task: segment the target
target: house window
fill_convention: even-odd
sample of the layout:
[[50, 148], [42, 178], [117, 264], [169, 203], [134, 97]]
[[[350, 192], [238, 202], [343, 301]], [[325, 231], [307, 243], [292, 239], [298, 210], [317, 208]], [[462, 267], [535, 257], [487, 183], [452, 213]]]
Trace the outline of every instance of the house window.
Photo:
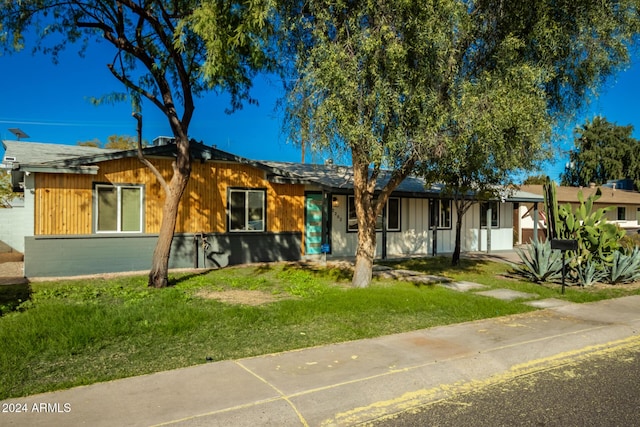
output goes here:
[[438, 229], [447, 229], [451, 228], [452, 220], [452, 200], [442, 200], [436, 199], [431, 201], [430, 205], [429, 220], [429, 224], [430, 228], [434, 228], [436, 225], [436, 220]]
[[[400, 198], [388, 198], [385, 208], [386, 218], [386, 227], [387, 231], [400, 231], [401, 227], [400, 222]], [[348, 231], [357, 231], [358, 229], [357, 219], [355, 205], [355, 196], [348, 196]], [[382, 231], [382, 224], [383, 216], [379, 215], [376, 220], [376, 231]]]
[[95, 185], [95, 232], [143, 232], [143, 204], [144, 191], [143, 186], [135, 185]]
[[481, 204], [481, 210], [480, 217], [481, 227], [487, 227], [487, 212], [490, 207], [491, 211], [491, 228], [498, 228], [499, 224], [499, 209], [498, 202], [493, 201], [491, 202], [485, 202]]
[[229, 215], [229, 231], [242, 231], [261, 232], [265, 231], [266, 195], [266, 191], [262, 189], [258, 190], [250, 189], [229, 189], [228, 209]]
[[625, 221], [626, 219], [626, 208], [624, 207], [618, 207], [617, 210], [617, 220], [620, 221]]

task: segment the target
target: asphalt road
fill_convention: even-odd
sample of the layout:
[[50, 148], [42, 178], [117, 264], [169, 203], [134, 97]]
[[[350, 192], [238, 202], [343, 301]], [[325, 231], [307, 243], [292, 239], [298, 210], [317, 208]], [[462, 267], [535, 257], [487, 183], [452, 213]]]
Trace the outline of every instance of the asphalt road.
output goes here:
[[636, 346], [606, 354], [600, 354], [589, 356], [579, 361], [572, 362], [505, 381], [468, 393], [456, 395], [445, 400], [368, 424], [375, 427], [446, 426], [537, 426], [622, 426], [627, 427], [640, 426], [640, 348]]

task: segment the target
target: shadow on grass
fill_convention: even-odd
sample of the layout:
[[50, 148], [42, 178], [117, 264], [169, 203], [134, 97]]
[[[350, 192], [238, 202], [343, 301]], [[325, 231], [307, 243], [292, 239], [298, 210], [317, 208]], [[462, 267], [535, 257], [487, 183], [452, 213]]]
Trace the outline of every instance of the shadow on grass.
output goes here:
[[255, 268], [255, 273], [259, 274], [263, 274], [272, 271], [273, 269], [272, 265], [269, 263], [265, 263], [261, 264]]
[[32, 292], [31, 286], [27, 282], [22, 284], [6, 285], [0, 285], [0, 316], [15, 310], [19, 305], [31, 298]]
[[214, 268], [210, 269], [204, 269], [201, 271], [189, 273], [182, 275], [178, 277], [171, 277], [169, 280], [169, 286], [172, 287], [176, 286], [181, 283], [189, 280], [193, 278], [204, 276], [217, 269]]
[[351, 269], [347, 268], [324, 266], [315, 263], [311, 263], [303, 261], [298, 261], [300, 262], [291, 263], [284, 266], [282, 271], [293, 270], [302, 270], [310, 272], [317, 276], [324, 278], [328, 278], [335, 281], [351, 281], [354, 272]]
[[412, 270], [434, 275], [441, 275], [446, 272], [450, 272], [455, 271], [463, 273], [481, 273], [487, 265], [492, 262], [482, 259], [471, 259], [461, 258], [458, 266], [451, 266], [451, 257], [439, 256], [435, 257], [408, 259], [378, 261], [376, 264], [397, 268]]

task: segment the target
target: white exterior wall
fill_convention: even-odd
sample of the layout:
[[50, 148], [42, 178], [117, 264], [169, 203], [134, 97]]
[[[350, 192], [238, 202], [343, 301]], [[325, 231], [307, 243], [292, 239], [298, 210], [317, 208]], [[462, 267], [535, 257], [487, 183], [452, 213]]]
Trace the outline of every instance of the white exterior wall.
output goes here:
[[[463, 236], [461, 244], [463, 251], [487, 251], [487, 245], [488, 241], [486, 228], [480, 228], [480, 205], [476, 203], [471, 206], [463, 218]], [[513, 203], [498, 203], [499, 214], [498, 219], [498, 228], [491, 228], [491, 251], [509, 250], [513, 249]]]
[[[605, 213], [608, 222], [614, 223], [618, 225], [624, 229], [635, 229], [640, 228], [640, 211], [638, 211], [639, 207], [636, 205], [620, 205], [613, 208], [613, 209]], [[625, 207], [625, 220], [618, 220], [617, 217], [618, 212], [617, 209], [619, 207]]]
[[35, 214], [34, 197], [33, 191], [34, 187], [34, 182], [33, 175], [25, 177], [24, 207], [4, 208], [0, 208], [0, 241], [14, 250], [20, 252], [24, 253], [25, 237], [34, 235], [34, 218]]
[[[387, 256], [409, 256], [413, 255], [424, 256], [431, 255], [433, 242], [433, 231], [429, 230], [428, 214], [429, 208], [429, 199], [401, 198], [401, 232], [395, 232], [391, 231], [387, 232]], [[354, 256], [357, 248], [357, 232], [347, 232], [347, 195], [335, 195], [338, 201], [338, 206], [332, 208], [331, 247], [333, 256]], [[462, 251], [487, 251], [487, 240], [486, 229], [480, 229], [480, 205], [474, 204], [467, 212], [463, 219], [461, 242]], [[491, 229], [491, 250], [511, 250], [513, 246], [513, 203], [500, 203], [499, 228]], [[443, 254], [452, 253], [455, 246], [455, 229], [456, 213], [453, 206], [452, 228], [448, 229], [438, 229], [437, 234], [437, 254]], [[380, 231], [377, 235], [377, 243], [376, 256], [380, 256], [382, 252], [382, 234]]]

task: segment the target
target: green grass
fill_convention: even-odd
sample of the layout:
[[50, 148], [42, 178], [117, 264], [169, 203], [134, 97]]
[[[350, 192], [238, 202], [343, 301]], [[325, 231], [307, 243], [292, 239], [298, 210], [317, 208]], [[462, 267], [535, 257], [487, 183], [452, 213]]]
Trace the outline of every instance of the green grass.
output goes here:
[[[16, 308], [5, 300], [2, 306], [5, 312], [0, 321], [0, 399], [15, 397], [130, 376], [204, 363], [208, 360], [225, 360], [370, 337], [534, 310], [518, 302], [506, 302], [476, 295], [472, 292], [460, 293], [437, 286], [421, 286], [388, 280], [375, 280], [369, 289], [354, 289], [349, 286], [349, 273], [338, 269], [322, 269], [286, 264], [268, 264], [223, 269], [203, 274], [173, 275], [173, 287], [158, 290], [146, 288], [146, 277], [131, 277], [106, 280], [99, 279], [35, 283], [19, 288], [0, 287], [0, 293], [9, 293], [24, 302]], [[559, 287], [534, 285], [505, 277], [508, 267], [504, 264], [465, 260], [461, 267], [452, 269], [445, 258], [431, 258], [394, 264], [399, 266], [497, 287], [508, 288], [537, 293], [542, 297], [560, 297]], [[227, 290], [255, 291], [273, 297], [275, 301], [257, 306], [223, 302], [203, 296]], [[622, 295], [631, 291], [604, 292], [569, 288], [564, 298], [574, 301], [588, 301]]]

